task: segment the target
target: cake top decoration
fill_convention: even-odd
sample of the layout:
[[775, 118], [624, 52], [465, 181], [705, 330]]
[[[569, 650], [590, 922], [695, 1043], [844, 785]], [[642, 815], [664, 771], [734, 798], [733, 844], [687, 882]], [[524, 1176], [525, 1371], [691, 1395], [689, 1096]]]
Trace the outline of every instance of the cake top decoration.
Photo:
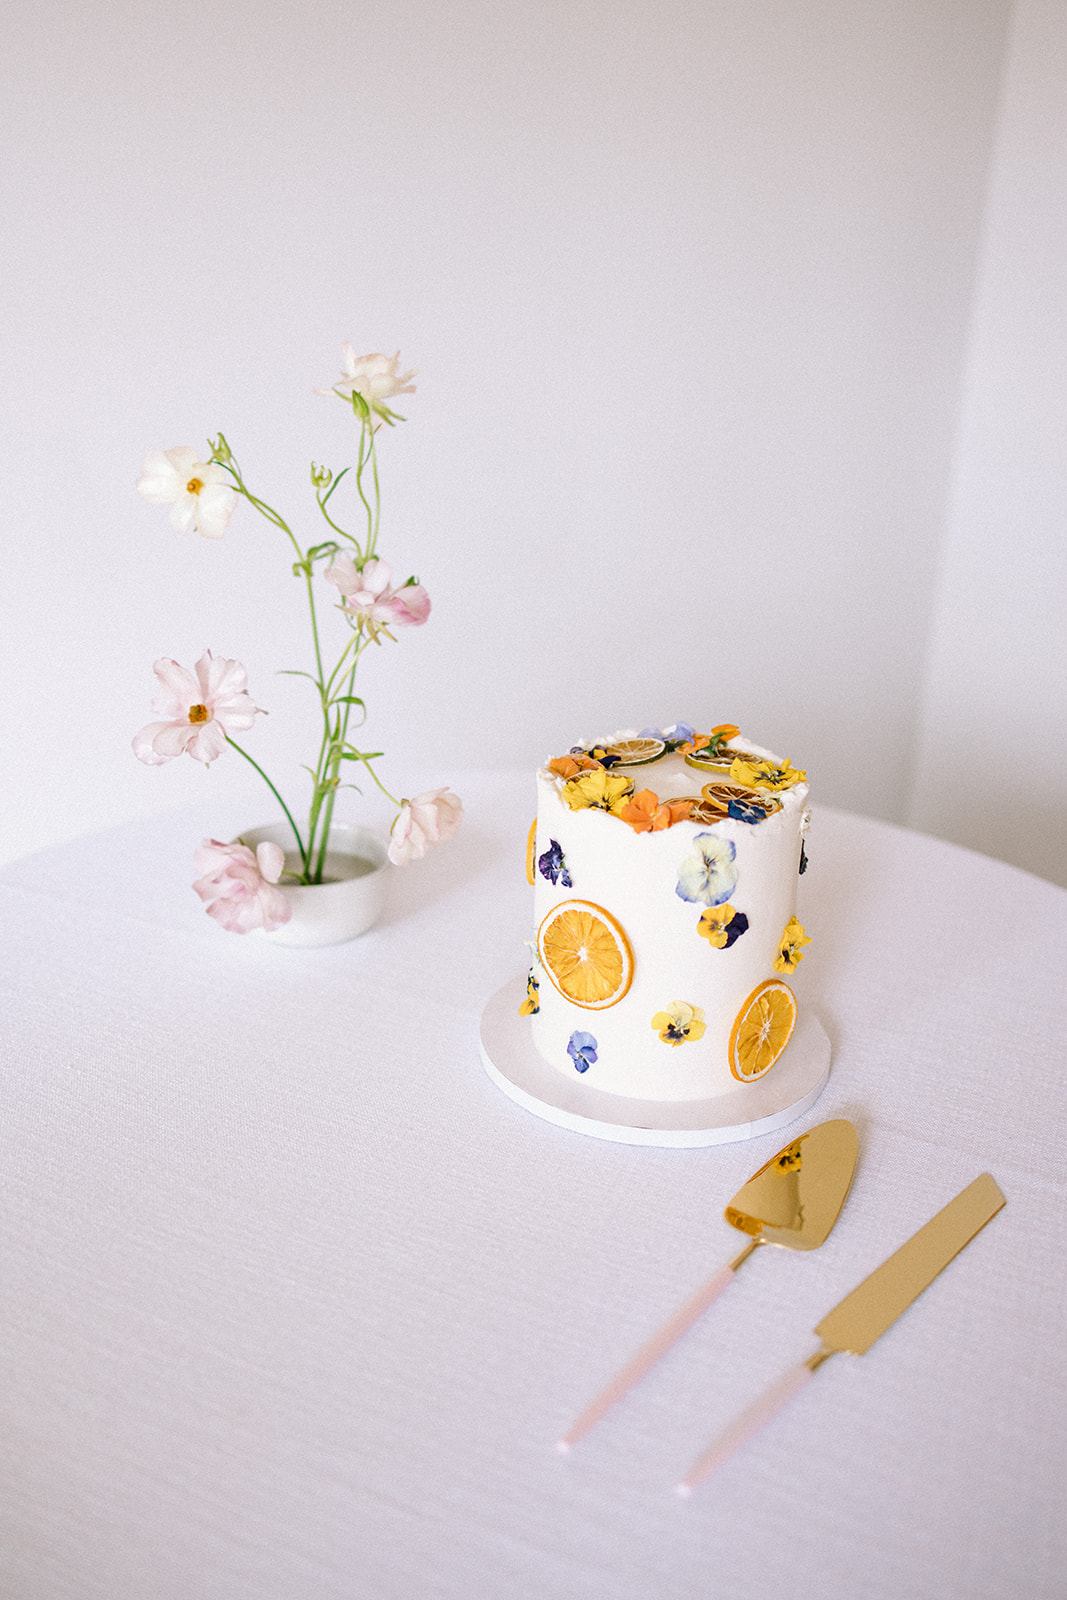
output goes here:
[[[621, 819], [638, 833], [662, 831], [685, 819], [706, 826], [730, 819], [755, 826], [782, 808], [781, 794], [807, 781], [805, 771], [741, 740], [739, 727], [731, 723], [722, 723], [701, 734], [689, 723], [677, 722], [666, 729], [622, 730], [604, 739], [576, 744], [564, 755], [548, 760], [545, 770], [555, 778], [562, 801], [572, 810], [596, 809]], [[714, 776], [715, 781], [703, 784], [700, 794], [676, 792], [683, 765]], [[655, 787], [638, 785], [630, 769], [657, 766], [670, 756], [682, 759], [666, 762], [664, 780]]]

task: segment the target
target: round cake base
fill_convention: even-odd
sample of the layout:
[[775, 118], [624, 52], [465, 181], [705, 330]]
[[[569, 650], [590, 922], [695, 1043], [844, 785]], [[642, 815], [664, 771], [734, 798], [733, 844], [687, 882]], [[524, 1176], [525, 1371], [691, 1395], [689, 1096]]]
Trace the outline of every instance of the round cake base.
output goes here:
[[617, 1142], [654, 1146], [692, 1148], [745, 1140], [772, 1132], [798, 1118], [814, 1104], [829, 1078], [830, 1042], [820, 1022], [809, 1012], [801, 1011], [791, 1041], [772, 1070], [754, 1084], [738, 1088], [737, 1093], [708, 1100], [677, 1102], [648, 1102], [607, 1093], [586, 1084], [577, 1074], [572, 1081], [552, 1068], [534, 1049], [527, 1019], [518, 1013], [527, 988], [525, 975], [505, 985], [490, 999], [481, 1017], [480, 1054], [487, 1074], [506, 1095], [534, 1114], [577, 1133]]

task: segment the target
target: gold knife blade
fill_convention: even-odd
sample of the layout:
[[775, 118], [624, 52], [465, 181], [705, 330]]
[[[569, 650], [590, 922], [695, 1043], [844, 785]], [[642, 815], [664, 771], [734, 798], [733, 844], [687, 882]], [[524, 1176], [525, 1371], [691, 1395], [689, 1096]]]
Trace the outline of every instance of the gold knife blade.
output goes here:
[[836, 1352], [865, 1353], [1006, 1203], [1005, 1197], [990, 1174], [985, 1173], [975, 1180], [871, 1274], [824, 1318], [815, 1331], [822, 1341], [819, 1351], [790, 1370], [732, 1423], [695, 1462], [677, 1488], [678, 1493], [686, 1497], [759, 1431], [785, 1404], [805, 1387], [818, 1367]]
[[822, 1339], [825, 1356], [838, 1351], [864, 1354], [1007, 1202], [989, 1172], [976, 1179], [851, 1292], [816, 1326], [815, 1333]]

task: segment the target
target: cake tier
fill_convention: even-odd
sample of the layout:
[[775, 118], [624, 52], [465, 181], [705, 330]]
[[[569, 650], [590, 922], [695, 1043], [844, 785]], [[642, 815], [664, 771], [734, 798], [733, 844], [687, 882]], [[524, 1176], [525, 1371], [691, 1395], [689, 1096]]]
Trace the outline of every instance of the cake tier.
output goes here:
[[[566, 777], [545, 767], [537, 777], [538, 809], [532, 853], [539, 955], [533, 970], [538, 1010], [530, 1017], [535, 1048], [556, 1070], [614, 1094], [644, 1099], [685, 1101], [733, 1093], [764, 1070], [762, 1056], [740, 1064], [731, 1044], [736, 1024], [754, 993], [767, 984], [770, 996], [748, 1026], [784, 1028], [793, 1004], [779, 950], [794, 914], [808, 789], [802, 781], [773, 795], [777, 808], [761, 819], [677, 820], [639, 832], [618, 815], [590, 804], [572, 808], [565, 796]], [[682, 754], [667, 754], [646, 765], [616, 765], [608, 771], [663, 801], [700, 797], [704, 784], [727, 779], [726, 772], [695, 771]], [[771, 753], [735, 739], [733, 753], [778, 762]]]

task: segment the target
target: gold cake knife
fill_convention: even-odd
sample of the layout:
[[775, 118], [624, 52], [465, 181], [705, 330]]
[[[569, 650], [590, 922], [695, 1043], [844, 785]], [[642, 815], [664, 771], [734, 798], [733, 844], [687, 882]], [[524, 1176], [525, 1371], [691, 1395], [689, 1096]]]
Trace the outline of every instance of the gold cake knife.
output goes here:
[[808, 1383], [816, 1369], [835, 1352], [865, 1353], [1007, 1202], [991, 1175], [984, 1173], [959, 1194], [846, 1297], [815, 1327], [822, 1346], [807, 1360], [791, 1370], [746, 1411], [699, 1457], [677, 1489], [685, 1497], [727, 1460]]

